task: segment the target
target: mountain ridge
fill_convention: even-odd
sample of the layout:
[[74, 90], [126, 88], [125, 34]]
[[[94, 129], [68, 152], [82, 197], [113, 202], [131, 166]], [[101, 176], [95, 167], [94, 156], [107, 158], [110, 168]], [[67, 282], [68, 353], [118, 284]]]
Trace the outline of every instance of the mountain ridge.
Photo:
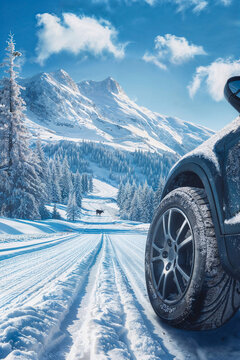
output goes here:
[[166, 151], [182, 155], [196, 147], [214, 133], [213, 131], [175, 117], [165, 116], [138, 105], [128, 97], [118, 82], [111, 77], [105, 79], [101, 81], [86, 80], [76, 83], [65, 70], [61, 69], [51, 73], [42, 72], [30, 78], [21, 79], [21, 83], [25, 88], [22, 94], [27, 106], [27, 124], [33, 134], [38, 135], [47, 141], [63, 139], [76, 141], [81, 140], [88, 140], [110, 145], [114, 147], [131, 151], [138, 150], [162, 152]]

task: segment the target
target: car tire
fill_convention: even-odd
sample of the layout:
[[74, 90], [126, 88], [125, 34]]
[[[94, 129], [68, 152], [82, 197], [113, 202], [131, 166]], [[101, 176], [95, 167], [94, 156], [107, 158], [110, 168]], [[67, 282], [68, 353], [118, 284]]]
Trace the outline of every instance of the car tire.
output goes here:
[[146, 246], [145, 261], [145, 272], [147, 289], [150, 301], [155, 312], [162, 320], [175, 327], [192, 330], [206, 330], [220, 327], [231, 318], [240, 306], [240, 282], [234, 279], [225, 272], [221, 265], [214, 227], [212, 220], [209, 203], [204, 189], [189, 187], [183, 187], [172, 191], [162, 200], [157, 210], [149, 230]]

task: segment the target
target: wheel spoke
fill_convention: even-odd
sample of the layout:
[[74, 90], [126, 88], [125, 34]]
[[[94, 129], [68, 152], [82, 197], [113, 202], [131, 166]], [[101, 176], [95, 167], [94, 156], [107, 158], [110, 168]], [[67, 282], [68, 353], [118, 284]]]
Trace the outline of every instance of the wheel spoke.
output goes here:
[[162, 256], [160, 255], [152, 258], [152, 262], [159, 261], [157, 260], [162, 260]]
[[165, 294], [166, 296], [166, 282], [168, 274], [168, 273], [163, 274], [165, 275], [163, 281], [162, 292], [162, 296], [164, 300], [166, 298]]
[[176, 285], [178, 292], [179, 295], [183, 293], [182, 292], [178, 279], [176, 274], [176, 270], [174, 268], [173, 272], [174, 276], [174, 281]]
[[185, 280], [188, 281], [189, 281], [190, 278], [185, 272], [179, 265], [180, 264], [176, 264], [176, 267], [177, 269]]
[[166, 238], [167, 237], [166, 224], [165, 214], [164, 213], [162, 220], [163, 218], [163, 227], [164, 237]]
[[160, 255], [162, 253], [162, 249], [158, 247], [154, 242], [152, 245], [152, 246]]
[[182, 248], [184, 246], [190, 243], [191, 241], [192, 243], [192, 236], [189, 236], [189, 237], [183, 240], [178, 246], [178, 250]]
[[157, 287], [158, 291], [162, 280], [165, 275], [164, 271], [163, 270], [160, 276], [158, 282]]
[[181, 227], [178, 233], [176, 239], [176, 243], [178, 241], [180, 236], [184, 229], [187, 224], [187, 220], [185, 218], [184, 222], [183, 222]]
[[155, 232], [153, 234], [153, 239], [151, 249], [151, 269], [154, 282], [154, 286], [160, 298], [166, 303], [172, 303], [177, 301], [183, 297], [189, 285], [192, 272], [193, 264], [194, 245], [192, 229], [189, 221], [185, 213], [180, 209], [173, 207], [166, 209], [161, 215], [156, 226]]
[[168, 233], [169, 237], [171, 233], [170, 229], [171, 231], [171, 221], [172, 213], [172, 209], [169, 210], [168, 221]]

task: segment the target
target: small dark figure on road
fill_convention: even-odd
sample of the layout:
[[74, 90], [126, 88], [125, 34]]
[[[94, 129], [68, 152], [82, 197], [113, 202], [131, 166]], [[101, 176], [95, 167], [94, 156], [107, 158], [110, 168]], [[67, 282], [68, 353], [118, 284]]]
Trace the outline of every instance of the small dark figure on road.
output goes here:
[[105, 212], [103, 211], [105, 210], [101, 210], [97, 209], [96, 211], [96, 215], [100, 215]]

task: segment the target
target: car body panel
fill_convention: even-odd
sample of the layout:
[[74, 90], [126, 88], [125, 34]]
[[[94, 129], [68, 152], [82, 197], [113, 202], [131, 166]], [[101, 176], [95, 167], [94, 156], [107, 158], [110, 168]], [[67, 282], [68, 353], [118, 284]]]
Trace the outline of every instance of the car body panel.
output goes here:
[[218, 133], [216, 134], [192, 152], [186, 155], [174, 165], [170, 172], [163, 190], [162, 198], [166, 196], [172, 190], [182, 186], [186, 186], [201, 187], [205, 189], [209, 202], [218, 243], [218, 247], [222, 264], [226, 271], [236, 278], [240, 279], [240, 220], [231, 224], [228, 220], [240, 212], [240, 119], [239, 117]]

